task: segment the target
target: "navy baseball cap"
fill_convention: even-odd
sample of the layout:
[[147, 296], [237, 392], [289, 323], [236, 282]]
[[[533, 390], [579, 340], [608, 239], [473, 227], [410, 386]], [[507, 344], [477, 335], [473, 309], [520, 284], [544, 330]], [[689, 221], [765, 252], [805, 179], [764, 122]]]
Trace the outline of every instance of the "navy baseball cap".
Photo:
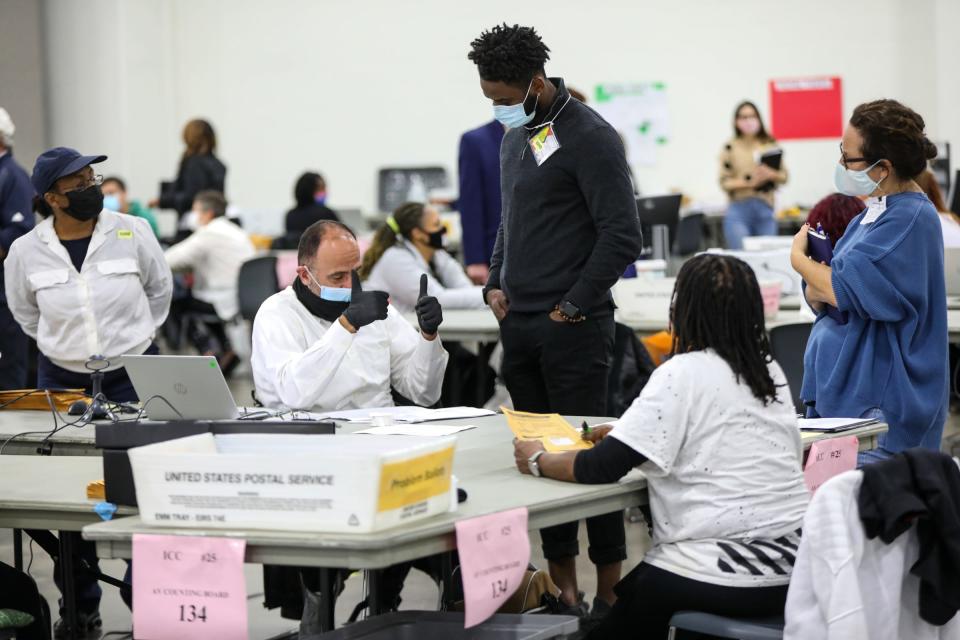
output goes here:
[[105, 161], [108, 157], [104, 155], [86, 156], [82, 155], [74, 149], [63, 147], [56, 147], [43, 152], [37, 159], [34, 166], [31, 181], [37, 194], [41, 196], [47, 192], [58, 179], [77, 172], [89, 165]]

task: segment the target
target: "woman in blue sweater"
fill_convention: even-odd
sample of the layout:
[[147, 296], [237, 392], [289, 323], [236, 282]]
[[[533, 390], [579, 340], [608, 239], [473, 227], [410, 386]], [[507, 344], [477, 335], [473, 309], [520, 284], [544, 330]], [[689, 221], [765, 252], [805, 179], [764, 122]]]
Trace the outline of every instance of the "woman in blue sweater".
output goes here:
[[[909, 448], [919, 446], [939, 450], [948, 402], [947, 317], [941, 225], [934, 207], [914, 180], [936, 154], [936, 148], [924, 134], [924, 121], [916, 112], [893, 100], [879, 100], [856, 107], [841, 142], [841, 158], [835, 169], [836, 189], [848, 195], [868, 197], [866, 210], [852, 220], [836, 247], [830, 267], [808, 258], [807, 224], [794, 238], [791, 261], [804, 280], [807, 299], [819, 312], [806, 349], [801, 396], [809, 407], [809, 415], [827, 417], [873, 417], [889, 423], [889, 432], [879, 440], [879, 449], [860, 453], [859, 465], [879, 460]], [[826, 304], [841, 310], [844, 321], [838, 321], [825, 313]]]

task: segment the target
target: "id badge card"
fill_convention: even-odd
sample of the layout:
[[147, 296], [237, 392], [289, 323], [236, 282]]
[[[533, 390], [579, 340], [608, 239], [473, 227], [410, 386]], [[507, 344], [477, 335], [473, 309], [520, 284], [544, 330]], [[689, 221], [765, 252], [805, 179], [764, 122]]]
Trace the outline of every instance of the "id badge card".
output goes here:
[[552, 125], [547, 125], [541, 129], [528, 141], [531, 148], [538, 166], [542, 165], [551, 156], [560, 148], [560, 144], [557, 139], [555, 132]]
[[867, 198], [866, 202], [868, 209], [861, 220], [860, 224], [863, 225], [871, 224], [877, 220], [886, 210], [886, 201], [885, 196]]

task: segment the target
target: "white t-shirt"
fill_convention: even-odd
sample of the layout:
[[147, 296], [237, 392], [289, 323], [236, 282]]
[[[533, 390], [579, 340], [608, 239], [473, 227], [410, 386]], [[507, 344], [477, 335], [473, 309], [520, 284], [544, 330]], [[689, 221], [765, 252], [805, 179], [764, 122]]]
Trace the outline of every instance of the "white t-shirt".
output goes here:
[[956, 248], [960, 247], [960, 225], [951, 213], [938, 213], [941, 221], [944, 243], [945, 248]]
[[780, 366], [774, 362], [768, 367], [777, 389], [777, 400], [765, 407], [745, 383], [739, 383], [727, 362], [711, 350], [674, 356], [655, 371], [637, 399], [616, 423], [611, 435], [649, 459], [639, 468], [646, 474], [654, 524], [653, 547], [644, 560], [660, 568], [691, 579], [725, 586], [772, 586], [788, 583], [799, 540], [801, 523], [809, 498], [801, 470], [802, 446], [791, 394]]

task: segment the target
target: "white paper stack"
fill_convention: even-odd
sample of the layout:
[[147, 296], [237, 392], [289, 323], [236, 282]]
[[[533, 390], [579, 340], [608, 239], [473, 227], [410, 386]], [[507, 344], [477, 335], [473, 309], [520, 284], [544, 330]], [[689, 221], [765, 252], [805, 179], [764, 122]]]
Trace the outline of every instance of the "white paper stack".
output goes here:
[[829, 433], [835, 433], [845, 431], [852, 429], [877, 423], [878, 421], [873, 419], [853, 418], [818, 418], [816, 419], [798, 419], [798, 425], [802, 431], [813, 431]]

